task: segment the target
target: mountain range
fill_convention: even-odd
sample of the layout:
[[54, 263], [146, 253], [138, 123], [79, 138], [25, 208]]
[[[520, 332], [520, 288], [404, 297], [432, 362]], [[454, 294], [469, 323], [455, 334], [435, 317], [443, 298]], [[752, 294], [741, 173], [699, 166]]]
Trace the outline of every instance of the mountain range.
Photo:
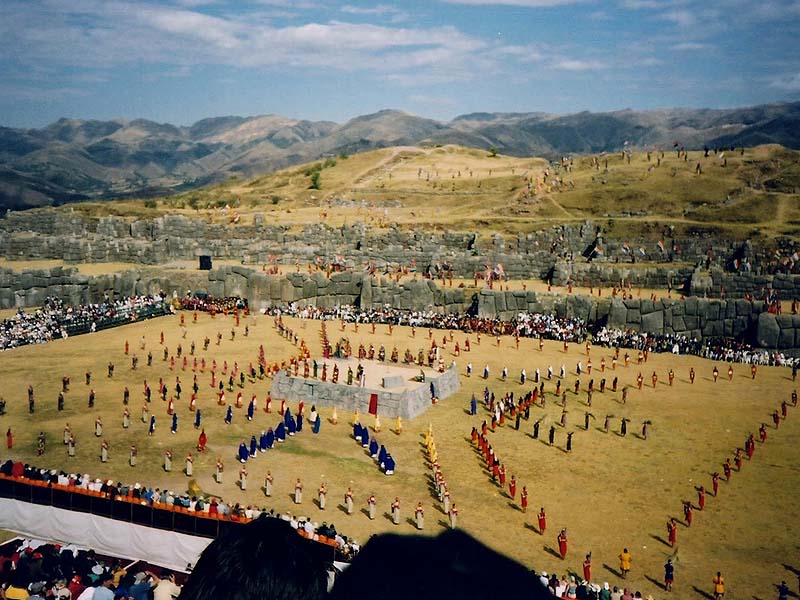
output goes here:
[[483, 148], [509, 155], [555, 157], [578, 153], [614, 152], [624, 148], [671, 148], [676, 144], [687, 148], [747, 146], [773, 143], [800, 150], [800, 102], [729, 109], [672, 109], [645, 111], [625, 110], [602, 113], [584, 112], [566, 115], [543, 113], [471, 113], [442, 122], [390, 109], [352, 119], [345, 123], [300, 120], [274, 115], [247, 117], [228, 116], [204, 119], [186, 127], [140, 119], [103, 121], [63, 119], [39, 129], [0, 128], [0, 208], [20, 209], [94, 199], [161, 195], [198, 187], [235, 176], [248, 177], [323, 157], [389, 146], [452, 144]]

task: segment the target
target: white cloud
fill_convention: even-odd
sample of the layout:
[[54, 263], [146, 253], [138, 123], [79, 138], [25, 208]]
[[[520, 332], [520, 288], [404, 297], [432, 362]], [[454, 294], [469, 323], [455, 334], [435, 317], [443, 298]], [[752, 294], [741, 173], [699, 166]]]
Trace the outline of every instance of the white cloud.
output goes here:
[[416, 103], [421, 104], [435, 106], [455, 106], [456, 102], [452, 97], [435, 95], [417, 94], [413, 94], [409, 96], [409, 100]]
[[348, 14], [371, 16], [381, 16], [392, 15], [403, 12], [393, 6], [385, 4], [379, 4], [371, 7], [362, 7], [351, 5], [345, 5], [340, 8], [341, 12]]
[[542, 61], [544, 57], [541, 51], [537, 47], [530, 45], [509, 45], [502, 46], [492, 49], [492, 54], [496, 56], [513, 58], [522, 63], [533, 63]]
[[0, 7], [0, 55], [23, 56], [33, 62], [89, 68], [106, 67], [135, 63], [179, 66], [209, 64], [244, 67], [327, 67], [345, 70], [403, 70], [412, 66], [441, 61], [443, 68], [459, 67], [470, 62], [473, 54], [484, 47], [485, 43], [450, 26], [430, 27], [400, 27], [338, 21], [310, 22], [301, 25], [275, 26], [271, 21], [252, 14], [217, 16], [199, 11], [140, 2], [87, 0], [74, 7], [66, 8], [57, 0], [45, 0], [33, 10], [23, 10], [28, 4], [19, 0], [6, 0]]
[[27, 85], [3, 85], [3, 98], [6, 100], [38, 102], [56, 102], [66, 97], [86, 97], [90, 93], [85, 89], [70, 87], [48, 88], [25, 86]]
[[699, 42], [686, 41], [688, 42], [683, 42], [677, 43], [672, 46], [672, 49], [678, 51], [689, 51], [687, 52], [707, 50], [707, 49], [711, 48], [710, 44]]
[[457, 4], [475, 6], [494, 6], [498, 5], [516, 7], [539, 8], [545, 8], [587, 3], [595, 1], [593, 0], [439, 0], [448, 4]]
[[680, 27], [687, 28], [693, 26], [696, 22], [696, 16], [692, 11], [686, 10], [670, 10], [660, 14], [661, 19], [671, 22]]
[[604, 69], [606, 66], [603, 62], [594, 60], [584, 60], [568, 58], [561, 58], [554, 61], [550, 66], [555, 69], [558, 70], [574, 72], [589, 71]]
[[794, 73], [785, 74], [772, 78], [768, 85], [772, 88], [792, 92], [800, 92], [800, 72]]
[[621, 7], [634, 10], [647, 9], [656, 9], [664, 7], [664, 3], [659, 0], [623, 0], [619, 3]]

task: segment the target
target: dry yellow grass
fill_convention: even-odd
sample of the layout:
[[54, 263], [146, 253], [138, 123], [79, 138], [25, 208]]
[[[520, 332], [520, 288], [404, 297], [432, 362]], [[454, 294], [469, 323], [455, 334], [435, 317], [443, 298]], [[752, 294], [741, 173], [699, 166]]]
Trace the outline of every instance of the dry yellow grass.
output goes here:
[[[547, 341], [541, 353], [534, 340], [523, 339], [516, 350], [512, 338], [503, 338], [499, 349], [485, 336], [479, 346], [472, 336], [472, 352], [455, 359], [449, 342], [445, 356], [458, 361], [461, 372], [470, 360], [478, 374], [488, 362], [492, 379], [462, 378], [462, 391], [405, 425], [400, 436], [386, 419], [379, 437], [397, 459], [397, 474], [386, 478], [351, 438], [351, 415], [340, 412], [338, 426], [326, 421], [317, 437], [307, 430], [249, 464], [250, 480], [246, 494], [234, 486], [237, 442], [277, 422], [278, 416], [259, 411], [253, 424], [246, 422], [244, 408], [236, 410], [232, 426], [223, 425], [224, 408], [216, 406], [208, 372], [199, 376], [201, 406], [211, 452], [195, 460], [195, 477], [203, 489], [232, 501], [264, 505], [334, 523], [341, 531], [364, 542], [370, 534], [385, 531], [414, 532], [406, 520], [414, 503], [422, 500], [428, 511], [426, 534], [441, 531], [443, 518], [429, 490], [421, 436], [432, 424], [441, 465], [460, 511], [460, 525], [484, 542], [534, 568], [551, 572], [578, 571], [585, 552], [593, 552], [595, 579], [622, 584], [614, 574], [617, 553], [628, 546], [634, 559], [629, 585], [658, 597], [664, 559], [673, 554], [676, 564], [675, 597], [693, 597], [692, 587], [709, 590], [711, 576], [719, 569], [727, 576], [731, 597], [764, 596], [769, 584], [791, 576], [782, 564], [798, 567], [800, 507], [797, 503], [800, 419], [795, 408], [778, 430], [769, 429], [769, 439], [720, 492], [695, 518], [691, 529], [680, 527], [676, 552], [664, 545], [666, 519], [681, 512], [681, 499], [696, 500], [695, 485], [710, 487], [710, 475], [794, 389], [786, 369], [761, 367], [753, 382], [745, 365], [735, 365], [735, 379], [711, 382], [712, 363], [698, 358], [652, 354], [646, 366], [617, 367], [620, 385], [633, 385], [640, 368], [647, 383], [642, 391], [631, 389], [627, 405], [619, 403], [620, 394], [596, 392], [591, 410], [584, 405], [585, 395], [568, 394], [568, 431], [575, 431], [573, 453], [564, 453], [565, 432], [558, 425], [555, 448], [530, 438], [533, 419], [546, 418], [541, 438], [562, 413], [549, 392], [545, 409], [535, 408], [520, 432], [507, 425], [489, 436], [499, 456], [530, 492], [530, 511], [524, 516], [489, 479], [468, 435], [487, 415], [468, 416], [469, 398], [487, 386], [497, 395], [530, 389], [515, 382], [523, 366], [531, 379], [536, 368], [568, 366], [566, 383], [571, 390], [577, 360], [587, 363], [584, 347], [573, 345], [565, 355], [560, 344]], [[285, 359], [297, 350], [274, 331], [271, 317], [251, 317], [249, 338], [243, 338], [244, 321], [230, 342], [231, 319], [202, 315], [196, 325], [187, 312], [187, 338], [182, 340], [177, 316], [0, 354], [0, 375], [9, 409], [0, 426], [15, 430], [13, 457], [45, 466], [183, 490], [189, 481], [181, 473], [184, 455], [195, 446], [197, 437], [187, 405], [192, 371], [170, 371], [157, 340], [162, 329], [172, 354], [180, 342], [186, 351], [194, 339], [200, 356], [246, 367], [264, 343], [269, 361]], [[152, 407], [158, 421], [156, 435], [149, 438], [139, 418], [144, 378], [156, 391], [159, 376], [171, 383], [180, 375], [186, 395], [176, 405], [180, 419], [179, 434], [171, 436], [165, 404], [155, 398]], [[356, 348], [361, 341], [416, 350], [429, 345], [427, 331], [396, 328], [391, 339], [383, 326], [372, 336], [368, 327], [340, 332], [338, 323], [327, 324], [332, 342], [345, 334]], [[367, 494], [376, 493], [381, 511], [373, 523], [360, 513], [349, 517], [337, 507], [348, 484], [356, 491], [356, 507], [363, 508]], [[93, 427], [95, 415], [102, 415], [111, 449], [111, 462], [102, 466]], [[288, 319], [289, 323], [319, 356], [319, 323]], [[68, 420], [78, 439], [77, 458], [69, 460], [60, 437]], [[560, 527], [567, 527], [571, 546], [566, 562], [552, 555]], [[403, 505], [403, 524], [395, 528], [383, 515], [396, 494]], [[131, 388], [132, 428], [121, 429], [122, 387]], [[330, 508], [322, 513], [311, 500], [321, 479], [328, 483]], [[255, 392], [262, 410], [269, 382], [258, 381], [243, 388], [245, 404]], [[97, 397], [95, 411], [88, 411], [83, 373], [90, 368]], [[301, 508], [291, 504], [292, 481], [300, 476], [308, 492]], [[72, 377], [64, 413], [55, 411], [61, 376]], [[536, 508], [543, 505], [548, 510], [548, 531], [543, 537], [534, 532]], [[267, 500], [258, 489], [267, 468], [275, 475], [275, 495]], [[222, 455], [227, 468], [223, 485], [211, 481], [215, 456]], [[41, 428], [48, 433], [48, 450], [42, 458], [35, 457], [35, 436]], [[596, 385], [601, 357], [606, 355], [610, 383], [610, 352], [598, 347], [591, 350]], [[122, 348], [126, 339], [140, 358], [139, 370], [133, 372]], [[37, 414], [28, 416], [25, 389], [30, 382], [36, 390]], [[165, 448], [175, 451], [174, 472], [167, 474], [160, 467]], [[127, 467], [127, 451], [131, 442], [139, 446], [139, 466]], [[155, 358], [149, 369], [138, 342], [142, 335]], [[653, 422], [647, 442], [635, 435], [646, 418]], [[625, 439], [616, 434], [622, 415], [632, 419]], [[598, 430], [606, 413], [614, 414], [611, 434]], [[583, 414], [588, 409], [598, 418], [583, 432]], [[108, 359], [117, 364], [113, 380], [105, 377]], [[699, 373], [694, 386], [686, 381], [690, 365]], [[506, 364], [511, 378], [505, 384], [496, 378]], [[677, 372], [674, 388], [666, 384], [669, 367]], [[201, 350], [204, 335], [213, 338], [208, 353]], [[649, 384], [653, 370], [660, 374], [657, 390]], [[217, 331], [224, 333], [221, 346], [214, 345]], [[464, 333], [455, 335], [463, 347]]]
[[[693, 150], [686, 159], [666, 151], [658, 167], [659, 153], [633, 152], [630, 163], [620, 154], [599, 156], [599, 169], [592, 165], [592, 156], [575, 156], [571, 171], [560, 170], [561, 186], [553, 185], [554, 168], [550, 166], [550, 177], [545, 181], [546, 160], [537, 158], [493, 157], [483, 150], [448, 145], [434, 148], [401, 147], [382, 149], [293, 167], [247, 181], [237, 179], [156, 201], [156, 208], [144, 208], [140, 200], [75, 205], [74, 210], [92, 214], [114, 213], [129, 217], [179, 212], [221, 222], [230, 219], [218, 209], [227, 203], [237, 208], [243, 223], [250, 223], [254, 213], [266, 214], [270, 221], [296, 228], [321, 220], [334, 227], [360, 220], [375, 228], [396, 224], [409, 228], [440, 228], [513, 234], [556, 224], [578, 222], [588, 218], [602, 221], [611, 235], [620, 236], [660, 231], [666, 223], [674, 225], [678, 234], [692, 231], [708, 231], [737, 238], [782, 235], [797, 237], [800, 232], [800, 203], [796, 152], [777, 146], [763, 146], [727, 154], [722, 158]], [[327, 164], [321, 171], [321, 189], [310, 189], [312, 169]], [[698, 162], [704, 171], [700, 176], [694, 172]]]

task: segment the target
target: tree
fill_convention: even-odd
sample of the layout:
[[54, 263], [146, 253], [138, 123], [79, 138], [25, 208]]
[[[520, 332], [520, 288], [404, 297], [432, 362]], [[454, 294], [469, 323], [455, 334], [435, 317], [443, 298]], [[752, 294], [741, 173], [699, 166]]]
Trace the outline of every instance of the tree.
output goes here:
[[321, 189], [321, 172], [318, 170], [316, 170], [311, 173], [311, 182], [310, 189], [313, 189], [317, 190]]
[[498, 151], [497, 147], [493, 146], [491, 146], [489, 150], [490, 156], [492, 157], [496, 157], [498, 153]]

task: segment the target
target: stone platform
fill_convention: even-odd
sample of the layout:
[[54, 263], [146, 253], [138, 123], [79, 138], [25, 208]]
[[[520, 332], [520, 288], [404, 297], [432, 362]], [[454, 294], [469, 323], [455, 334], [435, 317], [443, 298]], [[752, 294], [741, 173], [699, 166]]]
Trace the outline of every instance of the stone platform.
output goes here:
[[[428, 367], [423, 368], [373, 360], [341, 359], [318, 359], [318, 375], [321, 375], [322, 365], [327, 364], [328, 380], [324, 382], [318, 378], [287, 375], [283, 370], [275, 376], [270, 392], [274, 399], [296, 402], [303, 401], [308, 409], [312, 405], [331, 407], [335, 406], [346, 414], [358, 410], [361, 414], [368, 414], [371, 396], [376, 395], [378, 415], [389, 418], [400, 416], [405, 419], [411, 419], [424, 413], [431, 405], [431, 393], [441, 401], [455, 393], [460, 387], [458, 369], [453, 365], [442, 373]], [[356, 381], [351, 385], [346, 384], [348, 366], [356, 373], [359, 362], [363, 365], [365, 374], [364, 387], [359, 387]], [[334, 364], [339, 366], [339, 382], [334, 384], [330, 380]], [[421, 370], [425, 375], [425, 383], [415, 381]]]

